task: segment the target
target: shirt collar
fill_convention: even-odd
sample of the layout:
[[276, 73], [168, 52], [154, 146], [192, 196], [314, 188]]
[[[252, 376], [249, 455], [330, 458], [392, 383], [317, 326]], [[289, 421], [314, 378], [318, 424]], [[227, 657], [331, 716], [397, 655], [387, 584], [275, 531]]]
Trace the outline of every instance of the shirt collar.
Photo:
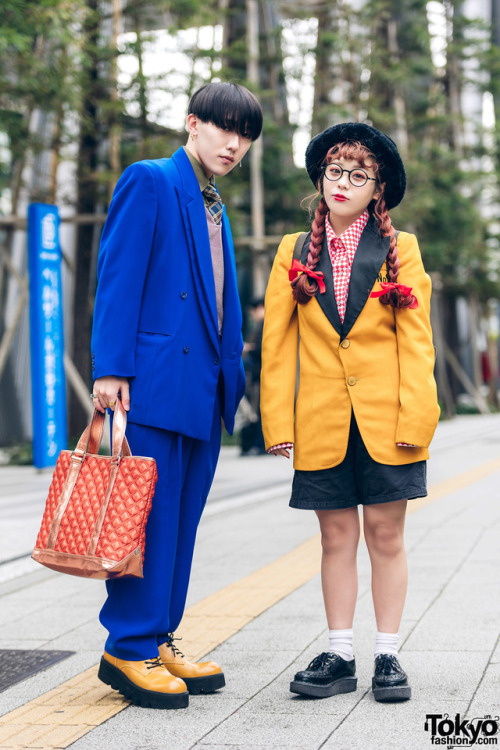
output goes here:
[[337, 241], [340, 241], [346, 248], [353, 247], [357, 249], [361, 236], [369, 219], [369, 213], [366, 208], [363, 214], [338, 237], [335, 233], [330, 223], [328, 213], [325, 218], [325, 226], [328, 245], [331, 248], [336, 249]]
[[201, 192], [209, 185], [215, 186], [214, 177], [212, 176], [208, 178], [201, 164], [191, 152], [183, 145], [183, 148], [190, 161], [198, 181]]

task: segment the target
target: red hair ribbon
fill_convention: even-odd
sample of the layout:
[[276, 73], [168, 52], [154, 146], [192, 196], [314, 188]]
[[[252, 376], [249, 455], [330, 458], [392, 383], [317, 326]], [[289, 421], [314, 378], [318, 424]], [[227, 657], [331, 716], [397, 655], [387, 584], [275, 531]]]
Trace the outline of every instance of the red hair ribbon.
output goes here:
[[295, 280], [300, 272], [304, 273], [311, 278], [317, 281], [319, 287], [320, 293], [325, 293], [326, 289], [324, 281], [324, 274], [321, 272], [316, 272], [310, 269], [299, 261], [298, 259], [294, 259], [291, 267], [289, 271], [289, 281], [291, 282]]
[[[412, 296], [412, 288], [405, 285], [393, 282], [381, 282], [381, 289], [371, 293], [369, 297], [377, 298], [382, 296], [387, 293], [392, 291], [396, 291], [400, 293], [402, 297], [408, 297]], [[418, 301], [415, 297], [411, 305], [408, 305], [409, 309], [414, 309], [418, 307]]]

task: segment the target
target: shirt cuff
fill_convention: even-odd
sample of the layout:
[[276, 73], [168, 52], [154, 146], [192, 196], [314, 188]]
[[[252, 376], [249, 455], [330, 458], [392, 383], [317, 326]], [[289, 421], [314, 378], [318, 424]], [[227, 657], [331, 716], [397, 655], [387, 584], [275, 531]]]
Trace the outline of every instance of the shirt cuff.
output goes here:
[[292, 449], [293, 447], [293, 443], [287, 442], [283, 443], [281, 443], [273, 446], [268, 449], [267, 453], [271, 454], [282, 448], [288, 449]]

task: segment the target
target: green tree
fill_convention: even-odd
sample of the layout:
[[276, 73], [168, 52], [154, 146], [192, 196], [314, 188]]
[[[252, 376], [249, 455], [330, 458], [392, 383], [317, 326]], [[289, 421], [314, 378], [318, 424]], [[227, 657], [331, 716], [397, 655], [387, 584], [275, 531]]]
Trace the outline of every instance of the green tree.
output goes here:
[[[64, 0], [27, 0], [21, 3], [17, 0], [3, 0], [0, 33], [0, 130], [7, 135], [9, 160], [0, 165], [0, 190], [10, 189], [12, 212], [16, 212], [21, 184], [22, 171], [28, 151], [36, 155], [42, 150], [51, 149], [54, 153], [53, 158], [57, 160], [58, 150], [64, 139], [64, 115], [76, 105], [75, 80], [79, 44], [75, 41], [74, 33], [82, 8], [81, 3]], [[34, 111], [49, 113], [51, 117], [48, 138], [44, 139], [33, 131], [31, 120]], [[50, 200], [54, 198], [54, 178], [35, 187], [31, 198]]]

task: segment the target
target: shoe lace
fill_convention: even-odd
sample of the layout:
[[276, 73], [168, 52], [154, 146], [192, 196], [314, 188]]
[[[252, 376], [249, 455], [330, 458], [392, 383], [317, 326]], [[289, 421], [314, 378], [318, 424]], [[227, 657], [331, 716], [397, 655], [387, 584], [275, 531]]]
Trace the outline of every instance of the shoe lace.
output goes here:
[[174, 638], [174, 634], [173, 633], [169, 633], [168, 632], [166, 641], [168, 646], [170, 647], [173, 653], [174, 657], [177, 655], [184, 657], [184, 654], [175, 646], [174, 641], [181, 641], [183, 637]]
[[386, 675], [391, 673], [393, 671], [401, 671], [401, 668], [397, 659], [395, 655], [391, 654], [381, 654], [378, 658], [378, 668], [381, 673]]
[[329, 663], [338, 659], [339, 658], [337, 654], [327, 652], [323, 652], [312, 660], [307, 669], [318, 669], [323, 667]]
[[160, 657], [159, 656], [154, 658], [146, 660], [145, 659], [145, 664], [148, 665], [147, 668], [148, 670], [151, 669], [158, 667], [162, 667], [164, 666], [162, 661]]

